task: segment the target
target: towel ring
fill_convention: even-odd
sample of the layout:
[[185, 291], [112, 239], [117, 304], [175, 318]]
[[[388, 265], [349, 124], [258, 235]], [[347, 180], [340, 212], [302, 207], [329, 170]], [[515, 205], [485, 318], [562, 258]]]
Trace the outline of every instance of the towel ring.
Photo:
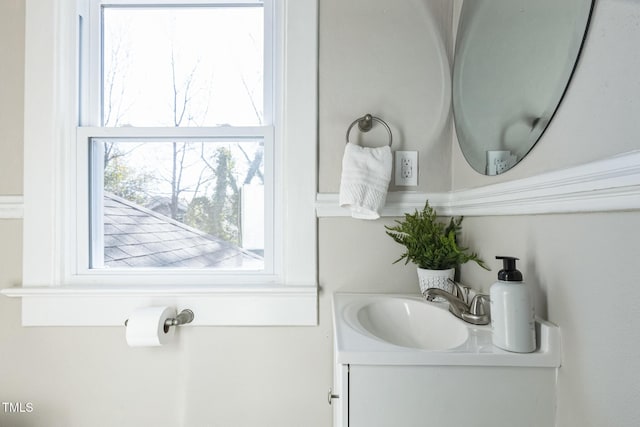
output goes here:
[[371, 130], [374, 122], [375, 121], [383, 125], [386, 129], [388, 133], [389, 137], [389, 141], [388, 145], [391, 146], [392, 144], [392, 133], [390, 128], [385, 121], [377, 117], [370, 114], [366, 114], [366, 115], [357, 119], [351, 123], [347, 130], [346, 135], [346, 142], [349, 143], [349, 136], [352, 129], [354, 125], [358, 124], [358, 129], [362, 132], [367, 132]]

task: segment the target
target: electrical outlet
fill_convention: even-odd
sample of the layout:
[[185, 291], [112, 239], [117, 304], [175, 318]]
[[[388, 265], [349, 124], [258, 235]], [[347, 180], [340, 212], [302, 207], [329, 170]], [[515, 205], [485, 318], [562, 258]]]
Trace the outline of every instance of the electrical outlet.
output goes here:
[[396, 186], [417, 186], [418, 170], [418, 151], [395, 151], [395, 182]]

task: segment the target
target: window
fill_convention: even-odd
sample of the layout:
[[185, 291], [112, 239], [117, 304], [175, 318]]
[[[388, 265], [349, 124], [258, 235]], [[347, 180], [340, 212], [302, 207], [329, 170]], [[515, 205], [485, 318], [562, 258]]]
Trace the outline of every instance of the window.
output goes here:
[[[89, 213], [91, 228], [88, 268], [92, 270], [111, 269], [156, 268], [204, 269], [252, 272], [270, 271], [269, 261], [273, 259], [271, 244], [265, 252], [265, 210], [264, 195], [265, 181], [272, 186], [271, 176], [265, 173], [263, 160], [265, 145], [264, 139], [220, 139], [212, 140], [171, 138], [171, 141], [145, 138], [90, 138], [91, 175], [90, 180], [91, 209]], [[266, 144], [266, 150], [272, 149], [272, 144]]]
[[80, 216], [80, 222], [89, 222], [89, 228], [79, 228], [75, 271], [79, 274], [123, 274], [132, 269], [181, 269], [181, 275], [190, 270], [208, 276], [207, 282], [216, 281], [215, 273], [242, 273], [252, 279], [257, 275], [274, 275], [276, 229], [274, 219], [274, 157], [277, 148], [274, 140], [272, 35], [273, 25], [271, 2], [176, 4], [138, 3], [134, 6], [106, 0], [93, 0], [82, 20], [80, 45], [86, 47], [80, 61], [80, 120], [78, 132], [78, 193], [88, 192], [88, 217]]
[[25, 114], [24, 286], [13, 294], [23, 297], [23, 323], [32, 325], [75, 324], [120, 325], [131, 308], [152, 303], [195, 307], [197, 324], [315, 324], [317, 320], [315, 200], [316, 184], [316, 116], [317, 0], [140, 1], [56, 0], [45, 3], [27, 0], [27, 28]]

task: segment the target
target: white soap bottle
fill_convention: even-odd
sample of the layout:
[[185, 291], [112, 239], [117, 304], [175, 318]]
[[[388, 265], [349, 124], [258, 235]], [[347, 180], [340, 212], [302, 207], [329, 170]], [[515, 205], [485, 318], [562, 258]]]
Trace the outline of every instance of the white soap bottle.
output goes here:
[[516, 262], [518, 258], [502, 256], [497, 256], [496, 259], [503, 259], [503, 269], [498, 272], [498, 281], [491, 286], [490, 291], [491, 321], [493, 345], [511, 352], [527, 353], [532, 352], [536, 349], [534, 310], [528, 289], [523, 281], [522, 273], [516, 269]]

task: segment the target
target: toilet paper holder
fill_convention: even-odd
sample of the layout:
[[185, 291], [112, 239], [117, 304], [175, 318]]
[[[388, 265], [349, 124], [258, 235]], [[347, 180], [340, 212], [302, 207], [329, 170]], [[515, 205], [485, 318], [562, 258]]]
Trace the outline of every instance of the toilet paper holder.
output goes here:
[[[166, 319], [164, 327], [166, 333], [171, 326], [177, 326], [186, 324], [191, 323], [194, 319], [194, 314], [192, 310], [188, 309], [184, 309], [174, 318], [170, 318]], [[126, 319], [124, 323], [125, 327], [126, 327], [128, 323], [128, 319]]]

